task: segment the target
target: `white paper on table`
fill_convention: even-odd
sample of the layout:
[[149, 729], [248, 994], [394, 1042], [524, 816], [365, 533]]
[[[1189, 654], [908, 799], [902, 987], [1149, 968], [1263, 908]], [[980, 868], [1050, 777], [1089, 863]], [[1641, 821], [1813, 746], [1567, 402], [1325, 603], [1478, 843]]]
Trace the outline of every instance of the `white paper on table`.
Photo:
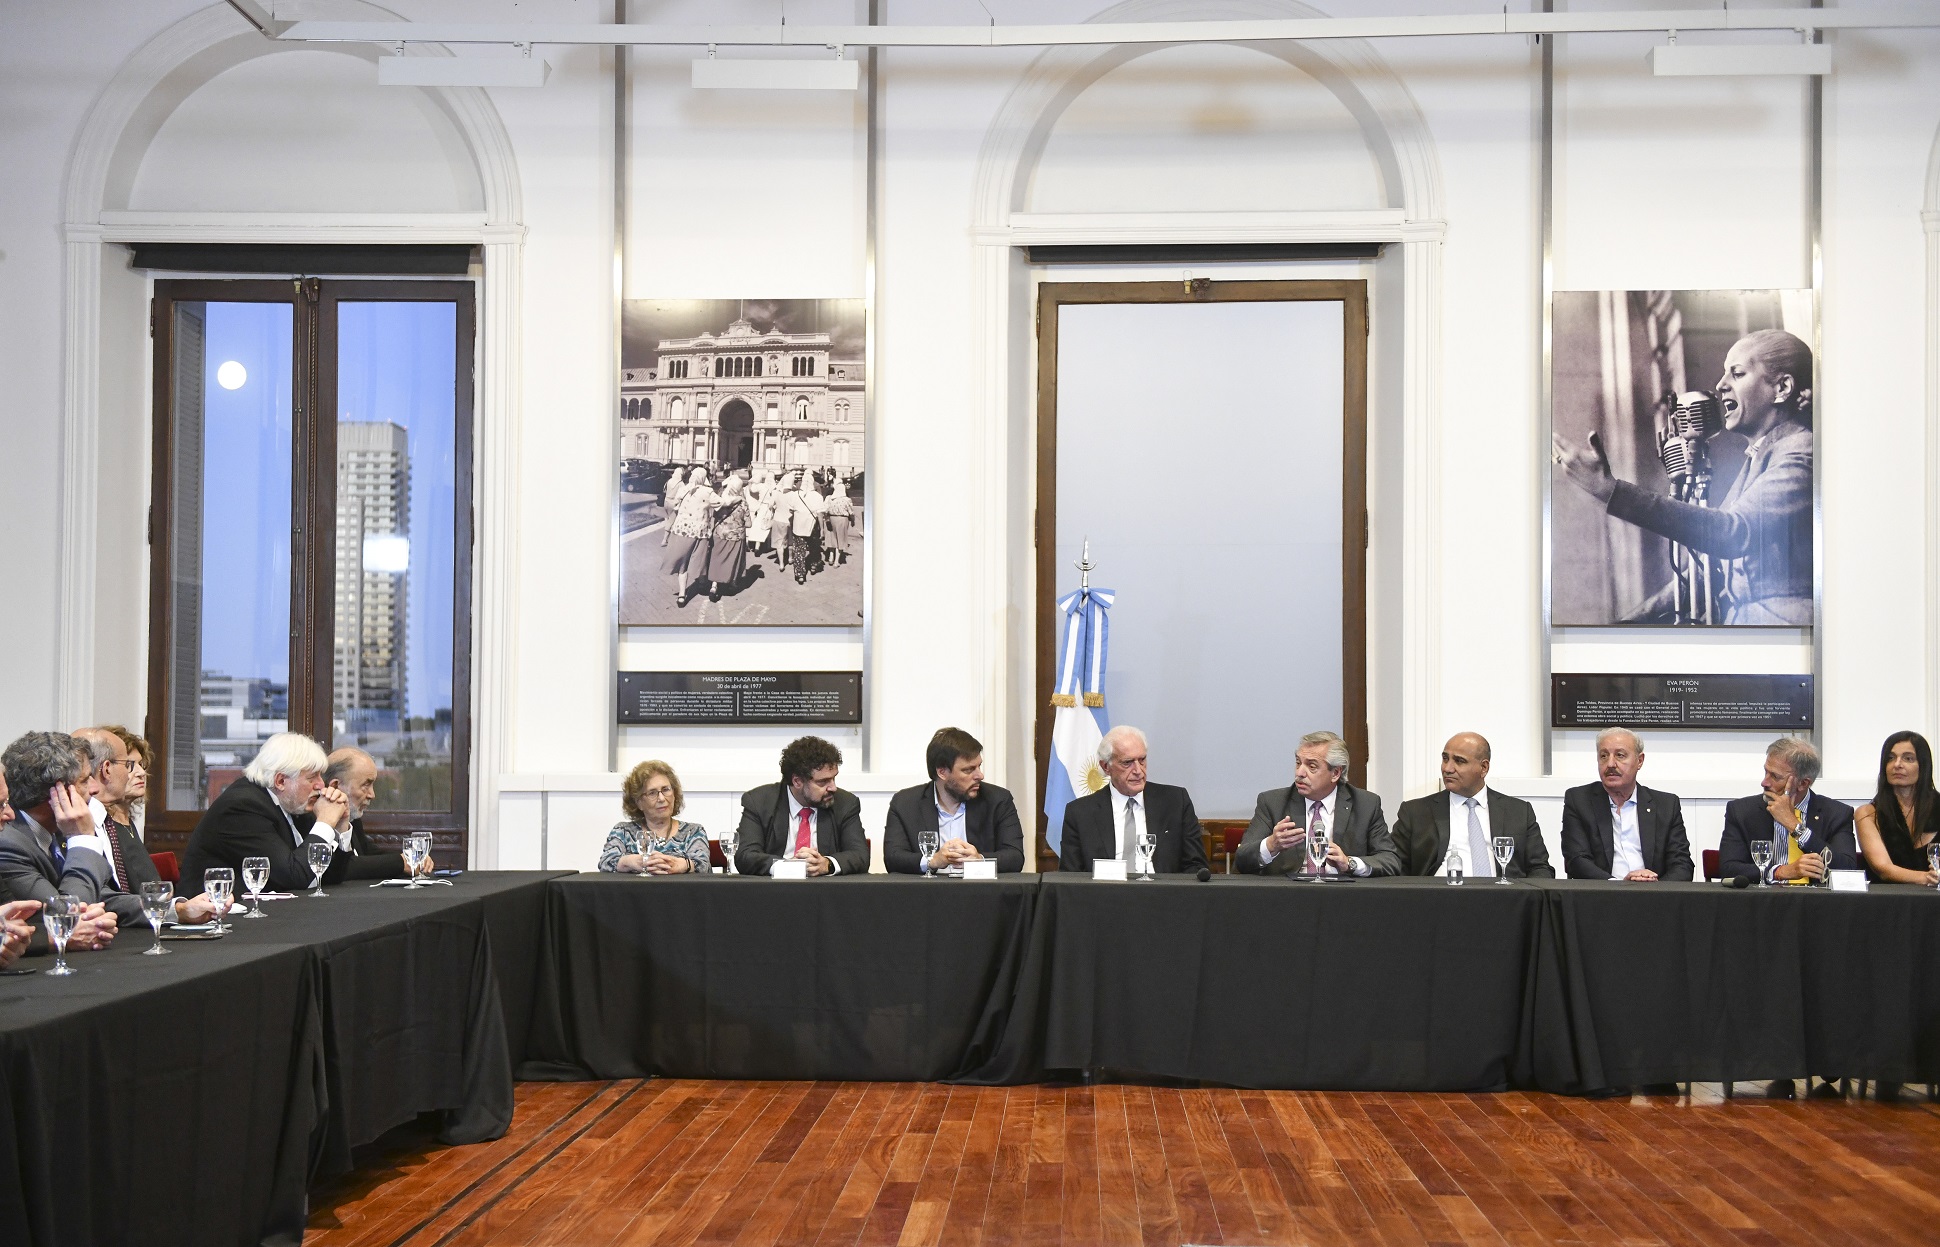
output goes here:
[[791, 860], [786, 859], [775, 862], [771, 874], [771, 878], [793, 880], [804, 880], [808, 878], [807, 869], [808, 863], [804, 860]]
[[971, 860], [963, 862], [963, 878], [970, 880], [995, 880], [997, 876], [997, 863], [993, 860], [985, 859], [983, 860]]
[[1869, 886], [1865, 871], [1857, 870], [1833, 869], [1830, 873], [1832, 890], [1836, 892], [1865, 892], [1869, 890]]
[[1122, 859], [1106, 860], [1094, 860], [1092, 875], [1093, 880], [1127, 881], [1126, 863]]

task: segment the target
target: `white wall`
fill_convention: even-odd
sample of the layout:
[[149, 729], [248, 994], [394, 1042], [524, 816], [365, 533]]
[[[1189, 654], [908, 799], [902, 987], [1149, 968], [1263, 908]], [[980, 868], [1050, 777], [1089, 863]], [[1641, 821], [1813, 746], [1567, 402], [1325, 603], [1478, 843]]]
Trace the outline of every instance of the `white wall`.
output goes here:
[[[1584, 740], [1558, 738], [1555, 777], [1542, 777], [1541, 509], [1533, 47], [1525, 39], [1391, 40], [1374, 46], [1425, 118], [1445, 231], [1427, 377], [1438, 458], [1405, 464], [1411, 390], [1400, 324], [1424, 288], [1399, 270], [1400, 245], [1361, 271], [1372, 278], [1373, 784], [1392, 803], [1431, 784], [1433, 759], [1401, 742], [1475, 727], [1493, 738], [1499, 786], [1546, 802], [1587, 771]], [[870, 757], [851, 734], [846, 775], [870, 802], [915, 777], [922, 741], [947, 721], [994, 741], [993, 778], [1028, 793], [1029, 588], [1030, 364], [1028, 327], [984, 299], [992, 273], [1027, 307], [1030, 273], [973, 238], [980, 157], [993, 121], [1038, 54], [1014, 50], [886, 52], [873, 474]], [[201, 7], [187, 0], [27, 1], [0, 18], [0, 446], [5, 446], [8, 609], [0, 612], [0, 738], [59, 721], [58, 655], [92, 650], [92, 691], [71, 717], [139, 722], [142, 706], [147, 393], [144, 281], [107, 249], [91, 300], [68, 287], [65, 225], [61, 189], [88, 109], [142, 45]], [[488, 92], [515, 157], [521, 227], [512, 327], [481, 366], [508, 381], [509, 493], [480, 531], [509, 533], [505, 663], [489, 672], [505, 804], [474, 831], [506, 866], [540, 861], [542, 812], [547, 861], [580, 866], [611, 819], [612, 233], [610, 54], [552, 47], [546, 88]], [[1820, 382], [1825, 523], [1824, 732], [1833, 795], [1864, 795], [1879, 738], [1900, 725], [1935, 732], [1935, 658], [1923, 643], [1940, 584], [1923, 495], [1935, 444], [1924, 379], [1934, 333], [1921, 264], [1925, 169], [1940, 117], [1940, 35], [1840, 34], [1827, 96], [1824, 348]], [[1652, 80], [1639, 38], [1575, 36], [1561, 41], [1555, 276], [1557, 286], [1797, 285], [1803, 269], [1801, 90], [1793, 83]], [[629, 296], [864, 295], [859, 99], [691, 92], [680, 52], [638, 55]], [[1328, 210], [1396, 204], [1323, 88], [1252, 49], [1203, 49], [1135, 59], [1072, 105], [1020, 207], [1037, 213]], [[263, 127], [207, 95], [160, 128], [162, 150], [231, 163], [228, 178], [187, 183], [165, 163], [143, 171], [123, 208], [273, 213], [342, 224], [346, 211], [478, 216], [447, 126], [420, 106], [356, 99], [358, 65], [343, 57], [285, 79], [256, 62], [232, 84], [302, 93], [287, 116], [343, 107], [361, 132], [389, 127], [414, 176], [380, 196], [357, 153], [315, 143], [297, 161], [290, 126]], [[627, 733], [621, 761], [657, 753], [681, 767], [704, 822], [732, 818], [732, 792], [770, 776], [776, 731]], [[729, 641], [684, 630], [627, 635], [626, 662], [734, 667], [861, 664], [861, 634], [771, 634]], [[1692, 794], [1694, 840], [1715, 840], [1716, 798], [1752, 788], [1759, 738], [1656, 736], [1645, 780]], [[1557, 658], [1645, 668], [1796, 664], [1807, 653], [1796, 637], [1670, 639], [1586, 635], [1560, 638]], [[99, 391], [95, 481], [81, 591], [62, 596], [63, 426], [77, 384]], [[574, 0], [398, 1], [405, 16], [583, 22], [605, 14]], [[1402, 533], [1434, 497], [1434, 602], [1404, 600]], [[653, 6], [655, 21], [771, 21], [769, 6], [685, 1]], [[1472, 11], [1469, 0], [1333, 0], [1333, 12]], [[1102, 10], [1094, 0], [1045, 0], [1005, 19], [1081, 20]], [[790, 20], [852, 20], [847, 2], [796, 0]], [[965, 21], [955, 5], [896, 4], [894, 21]], [[1420, 665], [1401, 665], [1410, 614], [1433, 625]], [[81, 339], [100, 356], [70, 379], [66, 362]], [[91, 629], [63, 616], [62, 601], [93, 604]]]

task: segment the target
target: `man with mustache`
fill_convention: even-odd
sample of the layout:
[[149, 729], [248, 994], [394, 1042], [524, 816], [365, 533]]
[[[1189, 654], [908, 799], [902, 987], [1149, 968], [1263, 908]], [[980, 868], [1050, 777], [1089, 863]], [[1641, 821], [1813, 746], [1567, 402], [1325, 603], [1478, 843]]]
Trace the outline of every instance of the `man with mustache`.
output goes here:
[[871, 854], [860, 823], [860, 800], [835, 786], [842, 758], [839, 748], [821, 738], [806, 735], [785, 746], [780, 758], [781, 782], [754, 788], [743, 795], [735, 865], [742, 875], [769, 875], [781, 860], [804, 860], [809, 876], [868, 873]]
[[1568, 877], [1646, 882], [1662, 880], [1691, 881], [1693, 865], [1678, 796], [1640, 786], [1636, 778], [1645, 758], [1642, 740], [1627, 728], [1609, 727], [1597, 736], [1598, 782], [1574, 787], [1565, 792], [1562, 828], [1562, 849]]

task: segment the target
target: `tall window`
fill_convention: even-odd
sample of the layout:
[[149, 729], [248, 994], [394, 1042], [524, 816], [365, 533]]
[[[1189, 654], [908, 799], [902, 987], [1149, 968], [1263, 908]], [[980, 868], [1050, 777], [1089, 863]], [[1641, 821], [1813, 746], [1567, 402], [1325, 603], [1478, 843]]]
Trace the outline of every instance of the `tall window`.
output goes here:
[[795, 401], [796, 418], [800, 421], [805, 421], [809, 418], [810, 402], [806, 397], [798, 397]]
[[149, 733], [163, 772], [150, 782], [148, 826], [156, 848], [181, 844], [200, 812], [242, 769], [266, 737], [283, 730], [305, 731], [329, 747], [359, 746], [378, 763], [378, 793], [364, 824], [380, 841], [408, 830], [431, 830], [448, 857], [464, 856], [469, 792], [473, 289], [469, 282], [309, 281], [164, 281], [156, 283], [156, 415]]

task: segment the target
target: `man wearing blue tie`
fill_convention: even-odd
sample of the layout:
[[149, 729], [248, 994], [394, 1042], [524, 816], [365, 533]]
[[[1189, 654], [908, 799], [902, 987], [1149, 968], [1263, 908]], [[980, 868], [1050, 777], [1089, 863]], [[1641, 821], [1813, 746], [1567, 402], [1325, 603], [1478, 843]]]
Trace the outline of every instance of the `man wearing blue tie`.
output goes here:
[[1526, 802], [1485, 786], [1492, 753], [1488, 741], [1475, 732], [1461, 732], [1447, 740], [1441, 755], [1442, 792], [1405, 802], [1398, 810], [1392, 834], [1403, 865], [1401, 873], [1422, 876], [1440, 873], [1449, 852], [1460, 851], [1470, 875], [1489, 878], [1497, 874], [1492, 845], [1495, 836], [1508, 836], [1516, 842], [1514, 852], [1502, 874], [1509, 878], [1556, 877], [1532, 807]]

